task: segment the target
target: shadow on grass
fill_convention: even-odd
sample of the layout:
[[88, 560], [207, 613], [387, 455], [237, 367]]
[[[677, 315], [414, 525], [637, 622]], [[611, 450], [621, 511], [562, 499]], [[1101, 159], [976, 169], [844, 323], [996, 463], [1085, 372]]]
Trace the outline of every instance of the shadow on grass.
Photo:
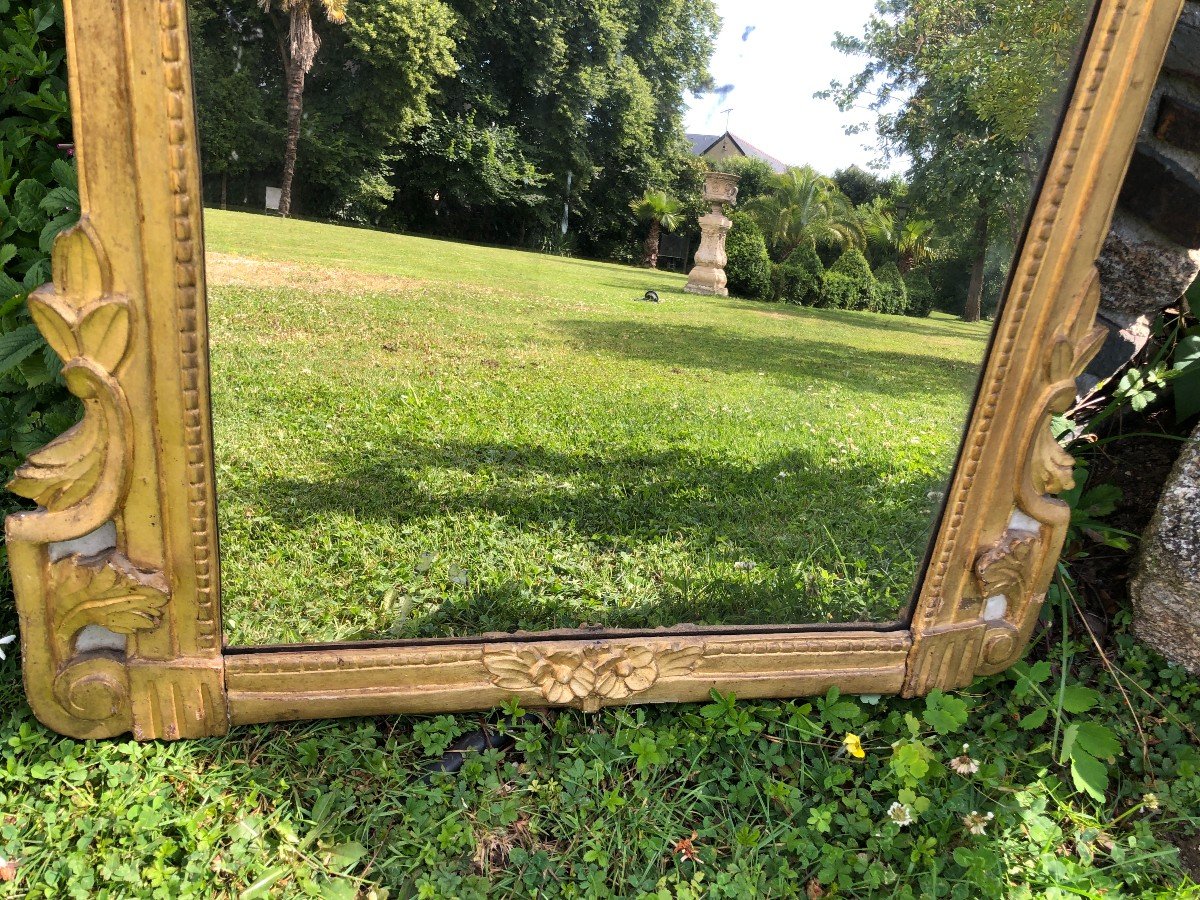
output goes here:
[[[441, 594], [437, 610], [408, 624], [403, 637], [439, 637], [581, 626], [580, 591], [558, 591], [535, 582], [553, 578], [555, 548], [563, 548], [624, 577], [621, 567], [652, 546], [668, 548], [649, 576], [655, 601], [631, 606], [588, 607], [586, 624], [625, 628], [651, 628], [681, 624], [740, 625], [896, 620], [905, 606], [929, 533], [927, 492], [942, 489], [939, 478], [912, 479], [903, 484], [859, 460], [831, 465], [798, 451], [760, 465], [672, 450], [604, 457], [558, 452], [535, 446], [453, 443], [412, 443], [355, 467], [331, 460], [342, 473], [329, 479], [270, 478], [237, 490], [237, 496], [292, 532], [325, 530], [328, 516], [410, 527], [466, 516], [485, 523], [501, 544], [531, 536], [544, 547], [538, 565], [550, 566], [536, 576], [515, 572]], [[458, 480], [452, 487], [430, 490], [427, 484], [449, 474]], [[734, 561], [753, 561], [751, 572], [735, 570]], [[368, 629], [353, 639], [388, 636]], [[411, 570], [417, 560], [400, 560], [400, 570]]]
[[[552, 323], [587, 349], [666, 366], [707, 369], [731, 375], [765, 373], [792, 389], [835, 382], [857, 393], [873, 393], [896, 397], [930, 396], [930, 403], [948, 395], [958, 399], [970, 397], [979, 376], [980, 364], [934, 355], [875, 349], [856, 352], [843, 343], [812, 338], [738, 332], [711, 326], [639, 320], [609, 321], [574, 319]], [[903, 345], [907, 339], [898, 336], [896, 344]]]
[[737, 298], [720, 301], [740, 309], [748, 308], [752, 312], [773, 313], [799, 318], [811, 318], [834, 324], [893, 333], [913, 334], [928, 337], [978, 342], [981, 359], [990, 337], [990, 330], [958, 320], [942, 320], [940, 325], [929, 324], [931, 320], [911, 317], [873, 314], [863, 312], [798, 306], [789, 303], [754, 301]]

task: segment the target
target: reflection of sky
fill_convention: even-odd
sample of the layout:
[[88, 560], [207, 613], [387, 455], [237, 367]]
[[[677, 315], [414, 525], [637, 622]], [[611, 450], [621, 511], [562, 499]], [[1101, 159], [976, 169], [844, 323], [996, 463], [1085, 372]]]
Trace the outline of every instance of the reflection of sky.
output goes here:
[[[691, 99], [685, 120], [689, 133], [719, 134], [725, 131], [725, 110], [731, 108], [729, 130], [788, 164], [809, 164], [827, 174], [854, 163], [866, 167], [879, 156], [877, 152], [862, 145], [875, 143], [873, 132], [848, 136], [844, 132], [845, 125], [871, 121], [873, 115], [864, 109], [842, 114], [831, 100], [816, 100], [812, 94], [827, 87], [832, 79], [843, 81], [862, 69], [865, 59], [843, 55], [830, 46], [836, 32], [860, 35], [876, 0], [716, 0], [724, 23], [711, 69], [719, 91]], [[902, 171], [903, 163], [892, 167]]]

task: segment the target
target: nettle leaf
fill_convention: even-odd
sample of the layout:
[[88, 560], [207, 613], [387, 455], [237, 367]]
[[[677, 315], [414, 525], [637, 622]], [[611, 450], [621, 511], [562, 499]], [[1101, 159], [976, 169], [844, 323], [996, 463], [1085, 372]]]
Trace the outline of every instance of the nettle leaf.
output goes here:
[[966, 722], [968, 718], [968, 707], [965, 701], [957, 697], [946, 695], [939, 690], [934, 690], [926, 697], [926, 707], [923, 717], [928, 724], [939, 734], [944, 736], [959, 730]]
[[0, 298], [9, 299], [13, 297], [22, 296], [26, 292], [23, 286], [12, 278], [0, 271]]
[[36, 326], [28, 323], [0, 336], [0, 374], [10, 371], [38, 350], [43, 344], [41, 337]]
[[1049, 711], [1048, 707], [1042, 706], [1022, 718], [1018, 723], [1018, 727], [1024, 730], [1033, 730], [1041, 727], [1047, 720]]
[[42, 210], [51, 214], [55, 214], [65, 209], [77, 206], [79, 201], [78, 194], [73, 188], [60, 186], [49, 190], [39, 203]]
[[1100, 759], [1113, 759], [1120, 753], [1121, 749], [1120, 741], [1108, 727], [1094, 722], [1079, 722], [1077, 728], [1076, 741], [1077, 745], [1090, 754]]
[[46, 193], [46, 186], [34, 179], [30, 178], [24, 180], [17, 185], [13, 195], [13, 208], [12, 212], [18, 227], [23, 231], [30, 232], [39, 231], [46, 218], [40, 207], [40, 203]]
[[1109, 781], [1107, 767], [1080, 747], [1076, 746], [1071, 756], [1071, 773], [1073, 782], [1077, 790], [1086, 793], [1099, 802], [1104, 802]]
[[[75, 166], [63, 159], [55, 159], [51, 166], [51, 172], [58, 183], [64, 187], [77, 192], [78, 187], [77, 174]], [[76, 195], [76, 204], [79, 198]]]
[[1099, 695], [1095, 690], [1079, 685], [1067, 685], [1062, 694], [1062, 707], [1065, 711], [1073, 713], [1083, 713], [1093, 708], [1099, 702]]
[[1012, 692], [1016, 698], [1020, 699], [1030, 694], [1034, 686], [1045, 682], [1051, 674], [1051, 668], [1049, 663], [1043, 660], [1030, 667], [1022, 663], [1013, 667], [1012, 671], [1017, 677], [1017, 683]]

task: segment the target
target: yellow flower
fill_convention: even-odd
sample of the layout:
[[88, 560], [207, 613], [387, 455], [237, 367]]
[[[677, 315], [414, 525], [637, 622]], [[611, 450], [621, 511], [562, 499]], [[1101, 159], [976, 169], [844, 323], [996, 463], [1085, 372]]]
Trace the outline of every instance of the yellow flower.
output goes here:
[[844, 746], [850, 755], [856, 758], [861, 759], [865, 758], [866, 754], [861, 742], [860, 737], [854, 734], [847, 733], [843, 741]]

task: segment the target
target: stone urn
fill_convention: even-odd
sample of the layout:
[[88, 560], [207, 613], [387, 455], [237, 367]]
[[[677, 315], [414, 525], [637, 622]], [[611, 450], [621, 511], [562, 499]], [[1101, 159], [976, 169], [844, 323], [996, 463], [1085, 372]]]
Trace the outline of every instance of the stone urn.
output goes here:
[[728, 297], [727, 278], [724, 269], [728, 261], [726, 250], [726, 238], [733, 224], [724, 212], [725, 205], [734, 206], [737, 200], [739, 176], [713, 171], [706, 175], [704, 198], [711, 206], [711, 212], [699, 219], [702, 235], [701, 244], [695, 255], [695, 266], [689, 274], [689, 279], [684, 291], [692, 294]]

